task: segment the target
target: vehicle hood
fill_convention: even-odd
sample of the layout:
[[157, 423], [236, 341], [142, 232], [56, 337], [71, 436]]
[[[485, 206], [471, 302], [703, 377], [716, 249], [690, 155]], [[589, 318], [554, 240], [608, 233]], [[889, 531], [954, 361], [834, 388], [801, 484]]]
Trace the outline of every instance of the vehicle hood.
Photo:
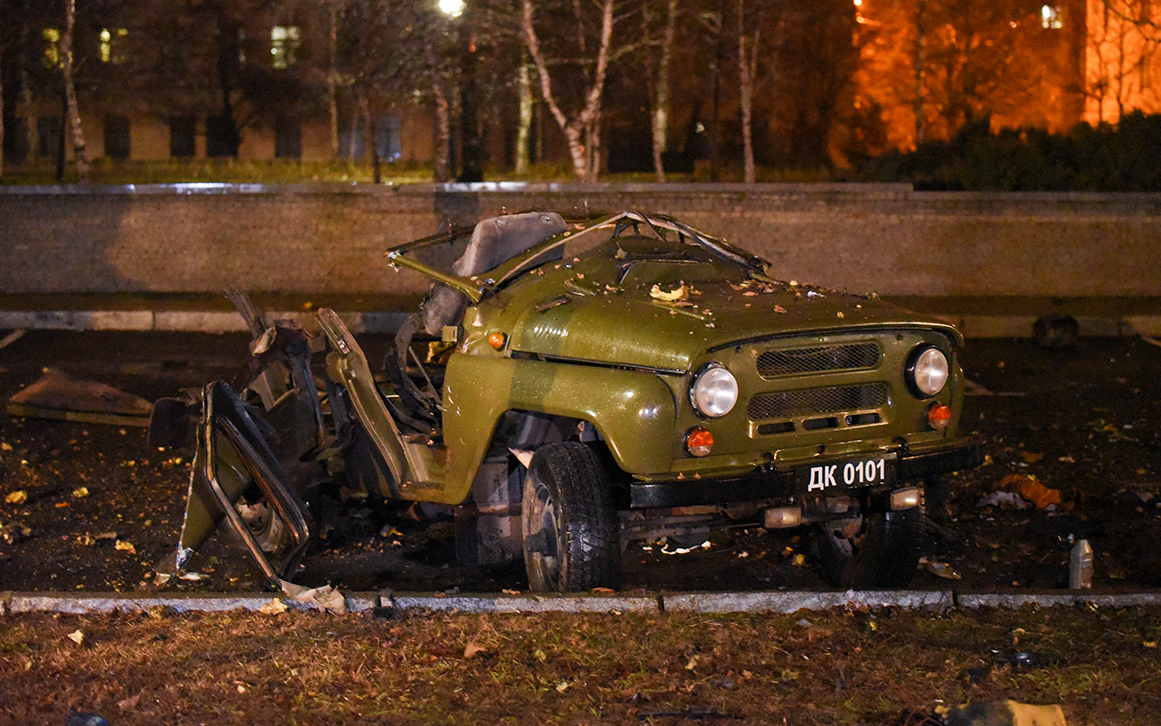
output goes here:
[[514, 352], [639, 368], [688, 372], [708, 350], [782, 336], [825, 335], [841, 330], [924, 327], [940, 329], [958, 343], [960, 337], [952, 326], [907, 311], [872, 296], [860, 296], [804, 285], [742, 275], [723, 281], [687, 265], [676, 273], [664, 266], [617, 282], [617, 275], [605, 275], [599, 270], [562, 266], [503, 296], [510, 311], [515, 297], [523, 299], [510, 330], [509, 349]]

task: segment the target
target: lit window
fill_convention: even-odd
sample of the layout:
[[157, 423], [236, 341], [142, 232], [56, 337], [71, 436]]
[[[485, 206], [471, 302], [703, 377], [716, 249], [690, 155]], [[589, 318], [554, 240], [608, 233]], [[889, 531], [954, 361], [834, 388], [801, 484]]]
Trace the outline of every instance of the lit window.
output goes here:
[[42, 58], [43, 65], [47, 68], [54, 68], [60, 65], [61, 59], [59, 45], [61, 37], [60, 29], [49, 27], [42, 30], [42, 37], [45, 42], [45, 46]]
[[274, 26], [271, 31], [271, 44], [272, 66], [277, 69], [285, 69], [296, 63], [296, 52], [300, 44], [300, 29], [296, 26]]
[[1043, 28], [1048, 29], [1058, 29], [1063, 27], [1063, 22], [1061, 16], [1061, 11], [1059, 6], [1051, 5], [1043, 5], [1041, 9], [1041, 23]]
[[105, 63], [119, 64], [124, 62], [125, 58], [121, 50], [123, 46], [122, 41], [128, 34], [128, 30], [124, 28], [120, 28], [110, 29], [106, 28], [101, 30], [100, 34], [99, 53], [100, 60]]

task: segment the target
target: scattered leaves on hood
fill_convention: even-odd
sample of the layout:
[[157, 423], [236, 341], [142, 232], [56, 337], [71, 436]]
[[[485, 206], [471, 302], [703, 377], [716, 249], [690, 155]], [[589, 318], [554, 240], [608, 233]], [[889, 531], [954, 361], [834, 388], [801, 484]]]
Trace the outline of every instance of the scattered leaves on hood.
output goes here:
[[650, 296], [655, 299], [665, 302], [676, 302], [688, 300], [689, 295], [689, 289], [684, 283], [674, 290], [668, 291], [663, 291], [659, 284], [654, 284], [650, 291]]

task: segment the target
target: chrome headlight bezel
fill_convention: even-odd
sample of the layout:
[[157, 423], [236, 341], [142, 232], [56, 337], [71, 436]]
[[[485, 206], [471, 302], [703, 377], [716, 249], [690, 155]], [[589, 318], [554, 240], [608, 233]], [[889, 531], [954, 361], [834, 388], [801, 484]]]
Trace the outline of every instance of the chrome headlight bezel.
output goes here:
[[909, 357], [905, 372], [905, 379], [909, 390], [915, 398], [926, 399], [931, 398], [943, 391], [951, 377], [951, 366], [948, 356], [939, 346], [932, 344], [923, 344], [914, 349]]
[[723, 365], [715, 362], [703, 366], [695, 375], [690, 386], [689, 395], [692, 406], [697, 413], [708, 418], [719, 418], [728, 414], [736, 406], [739, 396], [739, 389], [737, 381], [733, 374]]

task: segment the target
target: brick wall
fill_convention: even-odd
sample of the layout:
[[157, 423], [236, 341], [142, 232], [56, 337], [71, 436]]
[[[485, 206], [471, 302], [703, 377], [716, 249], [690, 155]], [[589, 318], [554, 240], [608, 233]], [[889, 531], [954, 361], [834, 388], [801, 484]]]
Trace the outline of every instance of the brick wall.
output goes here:
[[388, 293], [413, 301], [425, 285], [415, 274], [390, 271], [382, 255], [387, 247], [435, 232], [444, 220], [466, 223], [497, 212], [547, 209], [573, 213], [635, 209], [670, 214], [705, 231], [726, 238], [772, 261], [774, 276], [893, 296], [968, 296], [1161, 297], [1161, 195], [919, 193], [899, 185], [596, 185], [498, 185], [460, 192], [425, 185], [403, 187], [337, 186], [186, 186], [0, 189], [0, 292], [69, 293], [133, 291], [203, 293], [233, 287], [257, 292]]

